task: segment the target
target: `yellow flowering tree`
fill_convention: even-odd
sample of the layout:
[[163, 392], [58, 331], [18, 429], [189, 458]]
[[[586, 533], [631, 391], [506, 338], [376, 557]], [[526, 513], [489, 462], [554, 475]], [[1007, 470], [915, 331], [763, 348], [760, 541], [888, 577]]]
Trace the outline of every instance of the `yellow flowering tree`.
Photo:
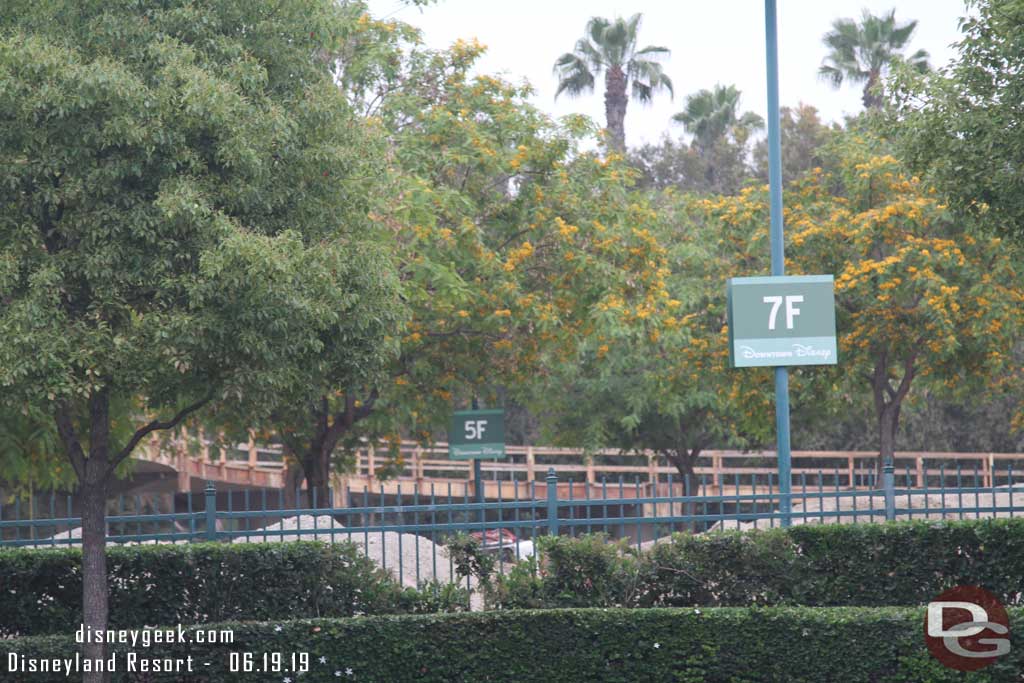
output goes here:
[[537, 410], [547, 418], [547, 428], [556, 441], [595, 449], [607, 447], [630, 451], [651, 450], [671, 464], [692, 492], [699, 490], [694, 470], [701, 453], [712, 447], [760, 445], [771, 438], [774, 414], [771, 402], [771, 373], [765, 369], [737, 370], [728, 367], [728, 333], [725, 308], [725, 279], [731, 275], [758, 274], [764, 267], [767, 248], [759, 256], [750, 242], [751, 231], [744, 219], [723, 227], [716, 211], [733, 207], [743, 215], [760, 209], [755, 195], [747, 190], [737, 198], [705, 199], [662, 194], [656, 215], [655, 232], [665, 254], [655, 271], [657, 288], [651, 292], [658, 315], [648, 315], [647, 305], [629, 306], [617, 301], [600, 302], [594, 314], [595, 328], [581, 340], [575, 354], [559, 365], [549, 378]]
[[[408, 320], [395, 344], [398, 348], [385, 379], [317, 387], [308, 399], [277, 406], [259, 425], [283, 440], [301, 467], [311, 495], [316, 490], [318, 504], [326, 504], [330, 468], [345, 465], [345, 455], [363, 437], [385, 438], [400, 465], [399, 440], [410, 436], [427, 442], [447, 423], [452, 409], [478, 396], [485, 404], [494, 403], [500, 389], [515, 396], [541, 377], [547, 364], [566, 356], [595, 325], [591, 313], [600, 302], [621, 302], [654, 317], [660, 315], [658, 267], [664, 256], [651, 230], [653, 219], [648, 207], [630, 203], [624, 165], [616, 155], [605, 159], [580, 151], [580, 142], [596, 130], [579, 116], [555, 123], [526, 102], [530, 89], [488, 76], [469, 75], [484, 47], [474, 42], [459, 41], [445, 51], [415, 49], [401, 56], [402, 68], [384, 73], [383, 82], [369, 89], [384, 93], [369, 120], [390, 142], [388, 183], [376, 198], [368, 217], [386, 232], [390, 252], [397, 263]], [[344, 339], [335, 343], [344, 352]]]
[[[897, 159], [889, 155], [873, 156], [866, 152], [878, 142], [853, 135], [837, 148], [836, 173], [825, 173], [816, 168], [791, 187], [786, 199], [787, 273], [835, 273], [840, 357], [836, 369], [816, 374], [815, 395], [846, 406], [866, 393], [878, 428], [879, 463], [892, 459], [901, 410], [913, 387], [920, 383], [939, 393], [965, 398], [980, 387], [996, 390], [1012, 376], [1012, 349], [1020, 329], [1024, 290], [1013, 252], [997, 238], [972, 235], [962, 228], [933, 191], [903, 169]], [[730, 202], [716, 213], [724, 225], [749, 221], [766, 227], [766, 207], [748, 215]]]

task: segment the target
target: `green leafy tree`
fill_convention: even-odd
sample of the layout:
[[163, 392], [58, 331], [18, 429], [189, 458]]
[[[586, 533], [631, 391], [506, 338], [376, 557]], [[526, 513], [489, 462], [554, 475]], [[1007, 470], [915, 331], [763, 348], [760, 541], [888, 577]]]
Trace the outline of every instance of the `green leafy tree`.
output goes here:
[[[349, 108], [335, 84], [329, 58], [346, 32], [343, 9], [325, 0], [287, 0], [272, 7], [235, 0], [196, 3], [175, 0], [144, 6], [128, 1], [18, 2], [0, 14], [0, 307], [0, 384], [5, 411], [24, 404], [51, 417], [66, 461], [75, 474], [82, 513], [84, 619], [88, 629], [105, 629], [107, 618], [105, 539], [106, 495], [114, 471], [146, 436], [172, 427], [211, 402], [243, 398], [257, 404], [308, 380], [329, 336], [378, 335], [381, 325], [361, 318], [359, 282], [345, 280], [375, 248], [368, 241], [369, 220], [346, 222], [375, 183], [374, 138]], [[113, 419], [135, 401], [128, 438], [119, 438]], [[377, 354], [359, 357], [368, 343], [357, 345], [351, 364], [373, 366]], [[102, 643], [86, 643], [85, 657], [102, 656]]]
[[[58, 464], [62, 448], [51, 417], [27, 406], [21, 412], [9, 406], [1, 406], [0, 411], [0, 470], [3, 474], [2, 489], [30, 494], [36, 490], [63, 488], [70, 489], [74, 482], [74, 472], [69, 466]], [[7, 502], [0, 495], [0, 506]]]
[[643, 104], [650, 103], [658, 90], [667, 90], [671, 96], [673, 92], [672, 81], [664, 72], [659, 60], [669, 55], [669, 49], [650, 45], [637, 50], [637, 42], [642, 15], [638, 13], [627, 19], [618, 17], [613, 20], [594, 16], [586, 25], [584, 37], [578, 40], [573, 51], [564, 54], [555, 62], [554, 71], [559, 81], [555, 97], [564, 92], [573, 97], [594, 91], [596, 77], [603, 73], [605, 78], [605, 110], [610, 149], [620, 152], [625, 151], [625, 135], [624, 122], [629, 97]]
[[647, 144], [629, 151], [629, 164], [641, 172], [636, 182], [639, 188], [669, 189], [704, 194], [735, 195], [754, 174], [747, 161], [749, 148], [727, 137], [720, 138], [709, 147], [700, 149], [680, 138], [674, 139], [666, 135], [656, 144]]
[[875, 16], [865, 9], [860, 23], [847, 17], [835, 20], [831, 31], [825, 34], [823, 41], [829, 52], [818, 71], [820, 76], [838, 88], [845, 82], [864, 85], [862, 99], [865, 108], [871, 110], [880, 108], [884, 100], [879, 91], [882, 79], [895, 62], [903, 61], [914, 69], [922, 72], [928, 70], [928, 53], [924, 50], [918, 50], [904, 58], [903, 53], [917, 25], [916, 20], [898, 24], [895, 19], [895, 9], [881, 16]]
[[[815, 107], [802, 103], [794, 107], [782, 107], [780, 111], [781, 161], [783, 181], [787, 184], [797, 179], [810, 170], [827, 166], [830, 162], [830, 155], [826, 153], [827, 144], [835, 140], [840, 129], [837, 124], [827, 125], [822, 122]], [[768, 183], [768, 149], [766, 140], [761, 140], [754, 146], [753, 155], [757, 178], [764, 183]]]
[[1021, 126], [1024, 97], [1024, 4], [1018, 0], [975, 0], [969, 3], [973, 15], [962, 19], [963, 39], [955, 46], [959, 56], [943, 71], [921, 75], [905, 70], [897, 71], [893, 80], [891, 110], [884, 131], [913, 170], [926, 175], [950, 200], [951, 206], [982, 227], [1024, 243], [1024, 175], [1020, 171], [1020, 161], [1024, 156], [1024, 134]]
[[743, 145], [751, 133], [764, 129], [764, 120], [757, 114], [750, 111], [739, 113], [739, 104], [741, 93], [734, 85], [725, 86], [718, 84], [712, 90], [702, 89], [686, 97], [683, 110], [673, 116], [673, 121], [681, 123], [687, 132], [693, 135], [695, 147], [703, 153], [713, 147], [720, 140], [727, 137]]

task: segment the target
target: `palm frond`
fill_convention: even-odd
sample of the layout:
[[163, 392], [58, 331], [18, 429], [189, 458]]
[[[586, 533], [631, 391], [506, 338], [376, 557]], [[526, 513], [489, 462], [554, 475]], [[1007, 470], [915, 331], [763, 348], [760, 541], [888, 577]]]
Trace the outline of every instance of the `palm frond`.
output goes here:
[[835, 88], [840, 87], [844, 80], [844, 70], [838, 66], [825, 64], [820, 67], [818, 72], [821, 79], [830, 81]]
[[649, 57], [656, 60], [670, 55], [671, 51], [669, 48], [661, 46], [647, 46], [634, 52], [634, 60], [638, 57]]
[[594, 88], [595, 78], [593, 73], [585, 62], [573, 53], [565, 53], [555, 62], [554, 73], [558, 76], [559, 82], [555, 95], [555, 99], [564, 92], [572, 96], [576, 96], [586, 92], [592, 92]]

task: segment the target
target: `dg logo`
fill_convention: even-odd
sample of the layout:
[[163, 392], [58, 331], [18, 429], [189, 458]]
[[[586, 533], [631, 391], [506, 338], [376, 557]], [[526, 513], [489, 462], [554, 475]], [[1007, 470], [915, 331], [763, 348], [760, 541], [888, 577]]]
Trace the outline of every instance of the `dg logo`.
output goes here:
[[986, 667], [1010, 651], [1009, 620], [1005, 608], [993, 594], [982, 588], [974, 586], [958, 586], [944, 592], [928, 604], [925, 619], [925, 640], [930, 653], [945, 666], [960, 671], [974, 671]]

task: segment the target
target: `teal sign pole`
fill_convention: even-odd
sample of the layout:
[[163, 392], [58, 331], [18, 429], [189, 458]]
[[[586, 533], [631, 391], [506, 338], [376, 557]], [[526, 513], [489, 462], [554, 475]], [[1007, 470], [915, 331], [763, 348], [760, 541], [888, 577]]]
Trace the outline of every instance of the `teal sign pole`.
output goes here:
[[[765, 25], [766, 35], [768, 151], [769, 161], [771, 269], [772, 276], [783, 276], [785, 272], [781, 159], [780, 144], [780, 124], [778, 82], [778, 46], [776, 12], [776, 0], [765, 0]], [[790, 413], [788, 387], [788, 369], [784, 366], [775, 366], [775, 377], [778, 479], [780, 493], [780, 510], [782, 514], [781, 526], [789, 526], [791, 522], [791, 463], [790, 440]]]

